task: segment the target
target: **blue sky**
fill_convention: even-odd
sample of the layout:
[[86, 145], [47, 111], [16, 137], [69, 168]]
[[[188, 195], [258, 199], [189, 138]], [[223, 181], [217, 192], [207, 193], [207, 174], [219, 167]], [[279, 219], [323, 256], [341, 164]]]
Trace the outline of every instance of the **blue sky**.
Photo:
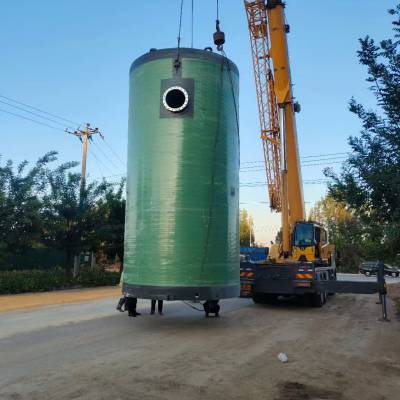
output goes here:
[[[175, 47], [176, 43], [180, 0], [155, 0], [151, 1], [125, 0], [114, 1], [106, 0], [14, 0], [3, 2], [0, 17], [0, 95], [9, 97], [77, 122], [89, 122], [100, 128], [118, 157], [99, 139], [89, 152], [88, 173], [93, 178], [125, 173], [127, 133], [128, 73], [131, 62], [151, 48]], [[289, 44], [295, 95], [302, 105], [302, 110], [297, 119], [300, 153], [308, 165], [303, 167], [303, 180], [323, 179], [322, 170], [329, 165], [310, 161], [320, 159], [307, 156], [348, 152], [347, 137], [359, 132], [359, 122], [347, 109], [348, 100], [353, 96], [364, 103], [374, 106], [373, 99], [367, 89], [365, 69], [357, 62], [358, 38], [368, 34], [379, 40], [388, 36], [390, 29], [390, 18], [385, 11], [395, 5], [395, 0], [306, 0], [288, 0], [286, 13], [291, 29]], [[220, 0], [221, 27], [227, 34], [226, 53], [238, 65], [240, 72], [240, 91], [241, 164], [262, 160], [256, 100], [246, 19], [242, 0]], [[42, 121], [62, 129], [44, 127], [0, 111], [1, 155], [5, 159], [34, 161], [47, 150], [58, 150], [60, 161], [81, 160], [80, 141], [62, 132], [63, 126], [47, 121]], [[254, 215], [257, 241], [263, 242], [272, 239], [279, 224], [279, 217], [268, 212], [266, 187], [241, 188], [241, 206], [246, 208]], [[200, 48], [210, 46], [215, 25], [215, 0], [195, 0], [194, 46]], [[306, 184], [304, 190], [307, 209], [326, 191], [326, 185]], [[183, 46], [190, 46], [190, 0], [184, 0]], [[265, 181], [264, 171], [243, 172], [240, 177], [243, 183]], [[37, 118], [0, 102], [0, 109]], [[76, 128], [74, 124], [66, 123], [70, 128]], [[337, 170], [339, 164], [331, 164]]]

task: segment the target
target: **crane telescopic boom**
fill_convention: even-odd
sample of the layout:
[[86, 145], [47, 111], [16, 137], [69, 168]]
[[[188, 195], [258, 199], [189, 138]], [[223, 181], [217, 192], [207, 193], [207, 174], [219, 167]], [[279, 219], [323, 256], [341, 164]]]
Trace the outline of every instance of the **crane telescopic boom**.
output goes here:
[[253, 60], [258, 105], [267, 179], [271, 209], [282, 213], [282, 253], [288, 257], [290, 250], [290, 234], [297, 221], [305, 221], [305, 214], [295, 118], [295, 111], [300, 108], [294, 101], [293, 97], [287, 39], [289, 28], [285, 21], [284, 9], [285, 5], [282, 0], [244, 0], [248, 22]]
[[250, 294], [255, 303], [266, 303], [282, 295], [292, 295], [307, 296], [315, 307], [320, 307], [325, 303], [327, 294], [323, 287], [319, 286], [316, 282], [336, 280], [336, 272], [334, 246], [329, 243], [326, 230], [320, 223], [306, 220], [304, 205], [295, 116], [295, 112], [300, 111], [300, 105], [294, 101], [288, 50], [287, 35], [290, 30], [285, 18], [285, 3], [281, 0], [244, 0], [250, 36], [263, 148], [271, 210], [281, 213], [282, 238], [279, 243], [270, 245], [267, 261], [243, 266], [247, 275], [251, 271], [253, 277], [243, 274], [241, 282], [241, 294], [246, 297]]
[[275, 93], [275, 87], [274, 78], [271, 65], [267, 12], [263, 1], [245, 1], [245, 5], [249, 28], [251, 46], [259, 115], [265, 165], [271, 209], [280, 213], [282, 204], [281, 193], [281, 141], [279, 123], [279, 117], [277, 99]]

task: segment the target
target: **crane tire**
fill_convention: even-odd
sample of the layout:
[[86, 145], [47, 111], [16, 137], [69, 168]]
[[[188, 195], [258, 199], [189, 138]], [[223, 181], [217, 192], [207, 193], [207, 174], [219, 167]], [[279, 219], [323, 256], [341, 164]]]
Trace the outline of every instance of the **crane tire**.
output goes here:
[[312, 307], [316, 308], [320, 308], [324, 305], [325, 301], [324, 302], [325, 297], [324, 293], [318, 292], [311, 294], [311, 303]]

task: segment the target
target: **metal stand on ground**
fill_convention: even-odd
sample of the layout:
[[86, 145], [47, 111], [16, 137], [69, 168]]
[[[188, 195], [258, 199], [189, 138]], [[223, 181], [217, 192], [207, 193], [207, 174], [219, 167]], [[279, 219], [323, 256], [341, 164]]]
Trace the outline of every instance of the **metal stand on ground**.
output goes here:
[[377, 277], [376, 281], [366, 280], [361, 281], [347, 280], [320, 280], [318, 277], [313, 279], [313, 286], [315, 290], [321, 293], [327, 292], [334, 293], [344, 293], [367, 294], [374, 294], [378, 293], [379, 297], [379, 301], [376, 303], [381, 305], [382, 313], [382, 321], [390, 321], [387, 309], [387, 291], [385, 277], [385, 267], [383, 262], [379, 261], [377, 264]]
[[388, 318], [387, 309], [387, 297], [386, 299], [387, 293], [386, 284], [384, 274], [384, 264], [382, 261], [378, 262], [377, 281], [379, 289], [379, 303], [377, 304], [381, 304], [382, 310], [382, 321], [386, 321], [388, 322], [391, 320]]

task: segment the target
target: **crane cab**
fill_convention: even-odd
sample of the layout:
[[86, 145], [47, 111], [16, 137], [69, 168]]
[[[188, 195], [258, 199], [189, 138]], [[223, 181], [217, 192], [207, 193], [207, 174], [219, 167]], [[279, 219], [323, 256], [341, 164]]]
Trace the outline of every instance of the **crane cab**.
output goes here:
[[304, 221], [295, 223], [291, 236], [290, 245], [291, 251], [285, 256], [282, 250], [282, 243], [271, 245], [268, 260], [276, 263], [283, 264], [296, 262], [305, 263], [313, 263], [317, 266], [334, 266], [334, 246], [328, 243], [328, 236], [326, 230], [320, 223]]
[[292, 253], [291, 257], [293, 261], [307, 262], [311, 262], [324, 265], [332, 265], [334, 247], [328, 243], [327, 231], [322, 225], [315, 222], [297, 222], [294, 227], [292, 235]]

